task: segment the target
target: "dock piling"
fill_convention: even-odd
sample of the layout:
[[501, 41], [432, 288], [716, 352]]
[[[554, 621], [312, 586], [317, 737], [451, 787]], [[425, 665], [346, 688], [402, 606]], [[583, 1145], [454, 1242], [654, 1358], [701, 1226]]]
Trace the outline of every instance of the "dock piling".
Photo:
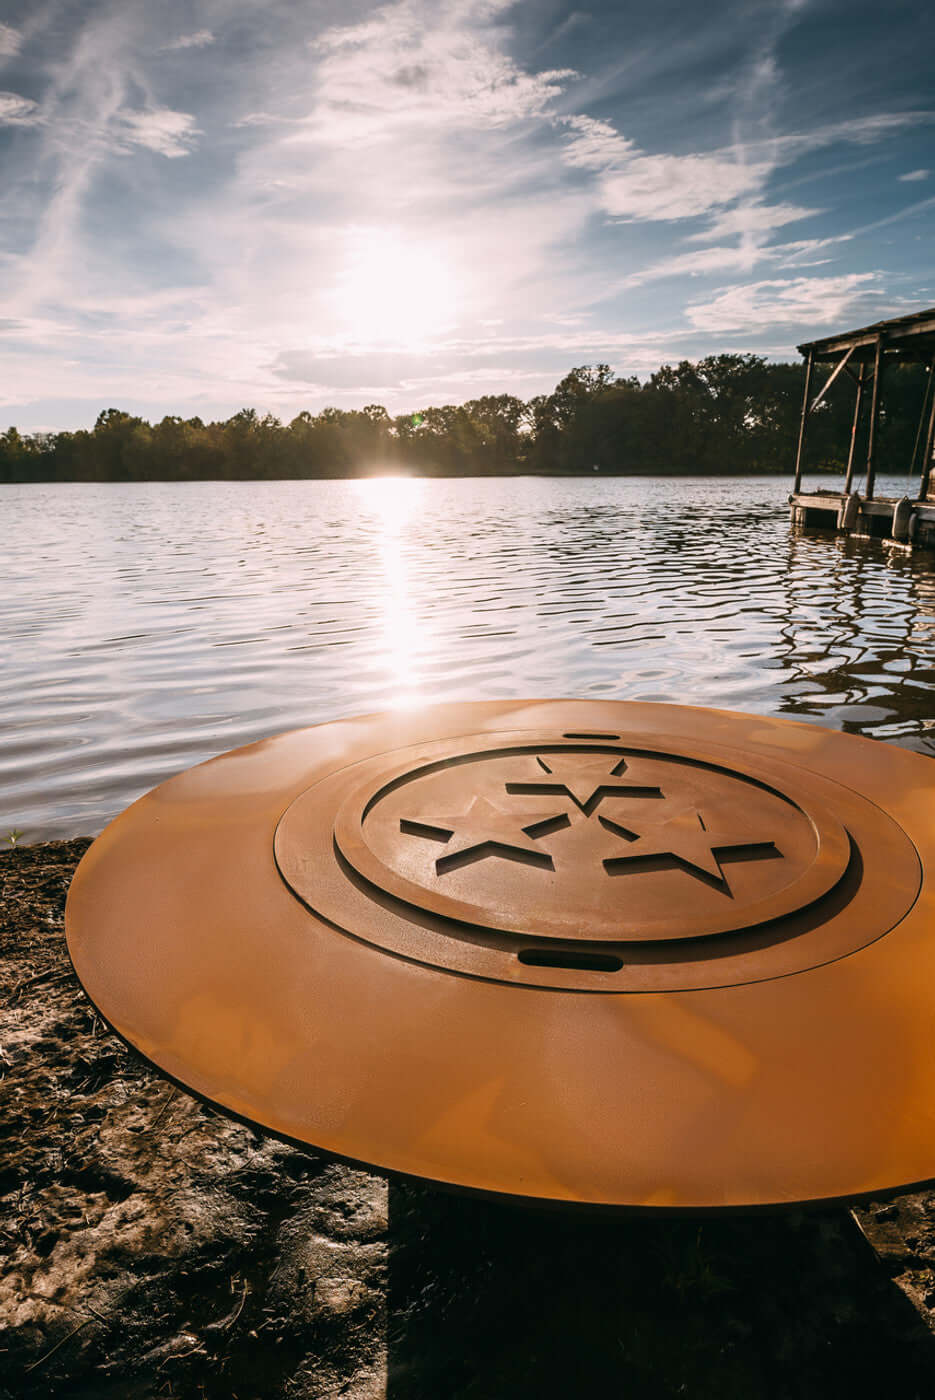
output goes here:
[[878, 436], [880, 401], [880, 385], [883, 357], [883, 334], [878, 332], [875, 343], [873, 377], [867, 456], [865, 497], [868, 501], [873, 499]]
[[814, 358], [814, 351], [809, 351], [807, 360], [805, 381], [796, 459], [794, 485], [793, 490], [796, 495], [800, 491], [804, 457], [804, 452], [809, 405], [809, 398]]
[[863, 397], [865, 374], [865, 366], [862, 361], [858, 368], [858, 375], [856, 383], [856, 394], [855, 407], [848, 454], [844, 492], [845, 496], [850, 496], [852, 485], [856, 442]]

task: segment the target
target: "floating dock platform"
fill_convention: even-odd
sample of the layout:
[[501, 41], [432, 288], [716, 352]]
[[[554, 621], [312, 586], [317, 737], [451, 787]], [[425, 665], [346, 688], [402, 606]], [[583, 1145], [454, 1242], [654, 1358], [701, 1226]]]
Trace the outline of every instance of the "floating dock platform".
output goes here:
[[[800, 345], [799, 350], [806, 358], [805, 385], [796, 457], [794, 485], [789, 501], [793, 523], [807, 529], [834, 530], [858, 537], [888, 539], [909, 548], [935, 548], [935, 481], [933, 477], [935, 446], [935, 307]], [[885, 398], [884, 379], [886, 367], [894, 362], [922, 364], [926, 367], [919, 420], [908, 473], [918, 473], [918, 487], [911, 497], [874, 499], [881, 415]], [[855, 385], [856, 395], [843, 491], [801, 491], [801, 482], [806, 465], [807, 437], [810, 418], [841, 374], [846, 374]], [[862, 493], [854, 489], [856, 443], [863, 422], [866, 439], [865, 483]], [[814, 371], [821, 362], [832, 367], [819, 392], [813, 396]], [[906, 463], [892, 464], [895, 470], [906, 470]]]
[[859, 538], [882, 539], [898, 543], [908, 548], [935, 549], [935, 499], [883, 498], [866, 500], [857, 493], [846, 495], [837, 491], [795, 492], [789, 496], [792, 523], [808, 530], [829, 530]]

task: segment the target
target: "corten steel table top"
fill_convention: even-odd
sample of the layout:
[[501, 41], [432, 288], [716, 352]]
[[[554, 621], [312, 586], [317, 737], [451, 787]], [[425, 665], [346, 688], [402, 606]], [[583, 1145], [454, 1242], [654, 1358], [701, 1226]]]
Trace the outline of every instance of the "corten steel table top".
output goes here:
[[503, 1196], [617, 1208], [724, 1209], [882, 1194], [935, 1177], [935, 887], [935, 768], [929, 759], [881, 743], [764, 717], [656, 704], [551, 700], [437, 706], [338, 722], [282, 735], [211, 760], [166, 782], [121, 814], [86, 853], [69, 893], [65, 929], [81, 983], [114, 1029], [169, 1075], [220, 1106], [274, 1132], [382, 1169]]

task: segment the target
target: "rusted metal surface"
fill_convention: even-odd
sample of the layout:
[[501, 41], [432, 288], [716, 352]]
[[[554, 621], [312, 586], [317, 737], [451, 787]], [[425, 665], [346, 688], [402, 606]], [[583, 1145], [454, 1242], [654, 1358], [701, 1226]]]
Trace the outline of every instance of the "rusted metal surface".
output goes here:
[[66, 911], [69, 949], [86, 990], [116, 1029], [166, 1072], [218, 1104], [269, 1129], [351, 1159], [453, 1185], [516, 1197], [623, 1208], [732, 1208], [876, 1194], [935, 1177], [935, 935], [935, 896], [922, 875], [935, 859], [935, 770], [926, 757], [789, 721], [672, 706], [581, 700], [444, 705], [326, 725], [276, 737], [180, 774], [133, 805], [94, 844], [77, 872]]

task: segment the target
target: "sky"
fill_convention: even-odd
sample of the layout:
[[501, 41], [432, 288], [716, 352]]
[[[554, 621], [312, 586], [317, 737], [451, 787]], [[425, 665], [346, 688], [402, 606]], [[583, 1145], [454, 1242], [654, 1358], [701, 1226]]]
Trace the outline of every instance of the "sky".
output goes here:
[[339, 0], [0, 0], [0, 421], [30, 432], [91, 426], [101, 409], [114, 406], [156, 421], [166, 413], [217, 419], [248, 405], [288, 421], [299, 411], [382, 403], [392, 414], [504, 392], [526, 399], [549, 390], [572, 366], [608, 362], [617, 374], [645, 376], [662, 363], [730, 351], [794, 360], [798, 341], [935, 304], [932, 252], [935, 215], [935, 6], [926, 0], [706, 0], [561, 4], [548, 0]]

